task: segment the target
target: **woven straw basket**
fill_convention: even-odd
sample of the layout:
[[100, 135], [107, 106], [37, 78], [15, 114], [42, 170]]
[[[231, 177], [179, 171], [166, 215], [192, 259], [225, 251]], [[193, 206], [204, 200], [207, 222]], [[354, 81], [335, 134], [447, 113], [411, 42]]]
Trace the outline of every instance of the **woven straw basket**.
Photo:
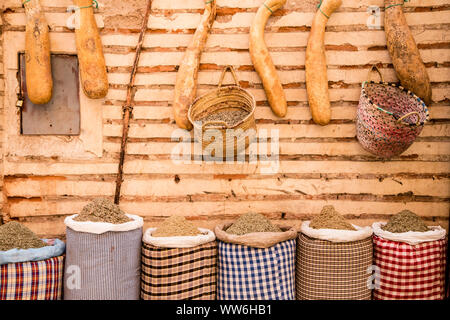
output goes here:
[[382, 82], [367, 81], [362, 84], [362, 90], [357, 112], [356, 127], [356, 131], [358, 140], [364, 149], [377, 156], [388, 159], [400, 154], [410, 147], [410, 146], [421, 132], [425, 123], [429, 120], [429, 115], [428, 110], [424, 102], [412, 92], [398, 85], [384, 82], [381, 73], [378, 68], [374, 65], [369, 72], [369, 77], [374, 70], [378, 73]]
[[[217, 88], [196, 99], [189, 109], [188, 114], [189, 121], [193, 124], [196, 135], [195, 137], [196, 141], [202, 141], [202, 148], [204, 152], [209, 145], [217, 140], [223, 143], [222, 158], [239, 155], [247, 149], [250, 143], [256, 136], [256, 126], [254, 116], [256, 104], [253, 95], [240, 87], [234, 68], [231, 66], [226, 66], [223, 71]], [[210, 121], [202, 122], [198, 120], [217, 112], [238, 110], [243, 109], [249, 112], [246, 116], [233, 126], [229, 126], [223, 121]], [[236, 85], [222, 86], [225, 75], [229, 69], [232, 74]], [[220, 157], [213, 149], [210, 156]], [[219, 135], [215, 136], [213, 135], [219, 131]], [[229, 134], [227, 139], [227, 130]], [[201, 137], [198, 136], [201, 132]]]

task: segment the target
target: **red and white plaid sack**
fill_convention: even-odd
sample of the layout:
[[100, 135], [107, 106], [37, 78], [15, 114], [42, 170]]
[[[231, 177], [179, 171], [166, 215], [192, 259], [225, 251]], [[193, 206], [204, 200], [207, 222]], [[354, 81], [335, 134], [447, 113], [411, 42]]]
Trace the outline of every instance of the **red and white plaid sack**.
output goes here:
[[[376, 223], [373, 225], [374, 235], [374, 263], [379, 269], [379, 273], [378, 286], [376, 282], [373, 294], [374, 300], [439, 300], [444, 299], [445, 295], [446, 241], [446, 230], [439, 227], [433, 227], [432, 231], [419, 233], [415, 232], [400, 233], [394, 234], [381, 229], [381, 223]], [[413, 234], [420, 234], [418, 239]], [[404, 240], [400, 241], [403, 235]]]

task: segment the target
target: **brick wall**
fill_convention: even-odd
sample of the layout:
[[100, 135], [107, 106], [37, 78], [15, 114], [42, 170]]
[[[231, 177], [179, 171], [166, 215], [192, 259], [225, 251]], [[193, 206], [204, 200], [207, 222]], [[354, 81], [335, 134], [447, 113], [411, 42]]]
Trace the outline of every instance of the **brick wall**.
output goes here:
[[[204, 0], [154, 0], [137, 77], [136, 107], [131, 125], [121, 202], [121, 207], [128, 212], [145, 216], [146, 227], [172, 214], [181, 214], [196, 221], [199, 226], [212, 227], [218, 222], [251, 211], [263, 213], [275, 220], [286, 220], [296, 224], [320, 212], [323, 205], [332, 204], [356, 224], [366, 225], [404, 209], [409, 209], [425, 217], [428, 223], [448, 227], [449, 212], [450, 100], [450, 7], [447, 0], [411, 1], [404, 5], [406, 16], [432, 81], [434, 102], [430, 107], [431, 119], [414, 145], [402, 155], [387, 162], [381, 161], [361, 149], [355, 137], [355, 117], [361, 86], [372, 63], [379, 62], [386, 81], [397, 81], [387, 49], [383, 30], [369, 29], [366, 24], [369, 5], [383, 6], [383, 0], [344, 0], [342, 6], [329, 20], [326, 37], [328, 72], [333, 121], [324, 128], [312, 123], [306, 97], [304, 63], [306, 43], [318, 0], [291, 0], [269, 20], [265, 37], [286, 92], [289, 108], [287, 118], [277, 119], [270, 110], [259, 77], [254, 71], [248, 51], [248, 32], [253, 17], [262, 0], [218, 0], [217, 18], [201, 61], [199, 77], [199, 95], [214, 88], [224, 65], [231, 64], [237, 69], [241, 85], [255, 95], [257, 102], [256, 120], [259, 129], [280, 129], [280, 169], [278, 174], [261, 175], [254, 164], [174, 164], [169, 157], [175, 143], [170, 141], [174, 125], [171, 106], [177, 67], [197, 25], [204, 6]], [[3, 132], [4, 188], [4, 214], [25, 223], [42, 235], [63, 235], [65, 215], [76, 213], [89, 201], [98, 196], [113, 196], [120, 146], [122, 110], [141, 21], [147, 1], [99, 0], [101, 7], [97, 12], [109, 75], [110, 89], [108, 96], [103, 101], [85, 101], [88, 110], [101, 110], [102, 125], [74, 142], [58, 138], [41, 143], [58, 143], [58, 148], [42, 148], [39, 138], [22, 142], [20, 137], [12, 139]], [[66, 7], [73, 2], [42, 0], [50, 26], [52, 51], [73, 53], [75, 47], [73, 31], [65, 27]], [[4, 26], [3, 39], [10, 41], [22, 41], [25, 21], [24, 10], [14, 1], [7, 0], [8, 10], [3, 13]], [[5, 60], [0, 72], [13, 74], [9, 44], [4, 40], [3, 49]], [[7, 111], [0, 128], [15, 125], [13, 112]], [[75, 143], [76, 148], [64, 152], [64, 143]], [[8, 77], [5, 91], [10, 91], [15, 82]], [[16, 107], [5, 97], [5, 111]], [[3, 89], [0, 75], [0, 96]]]

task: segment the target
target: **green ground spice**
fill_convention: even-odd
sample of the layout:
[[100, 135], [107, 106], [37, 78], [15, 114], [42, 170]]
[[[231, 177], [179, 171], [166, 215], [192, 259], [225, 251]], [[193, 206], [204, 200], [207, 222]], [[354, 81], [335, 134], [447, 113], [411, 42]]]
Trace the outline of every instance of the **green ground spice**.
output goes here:
[[132, 221], [132, 219], [125, 215], [125, 213], [115, 204], [108, 199], [100, 198], [101, 199], [96, 199], [85, 206], [82, 210], [80, 214], [76, 216], [73, 220], [77, 221], [81, 221], [104, 222], [115, 224], [120, 224]]
[[153, 237], [162, 237], [183, 236], [195, 236], [201, 234], [200, 230], [192, 223], [188, 221], [182, 216], [171, 216], [162, 222], [162, 223], [152, 234]]
[[228, 233], [238, 235], [242, 235], [255, 232], [283, 232], [278, 226], [274, 226], [267, 218], [260, 214], [256, 213], [248, 213], [239, 217], [226, 231]]
[[421, 232], [425, 232], [430, 230], [423, 221], [421, 217], [412, 212], [408, 210], [404, 210], [396, 214], [391, 217], [387, 224], [381, 227], [383, 230], [394, 233], [400, 233], [412, 231]]
[[324, 206], [320, 214], [313, 218], [310, 223], [310, 227], [316, 229], [333, 229], [346, 230], [350, 230], [357, 231], [350, 223], [346, 221], [344, 217], [337, 212], [333, 206], [329, 205], [330, 206]]
[[0, 251], [7, 251], [13, 249], [22, 249], [41, 248], [47, 246], [47, 244], [36, 236], [31, 230], [19, 223], [15, 221], [10, 222], [0, 226]]

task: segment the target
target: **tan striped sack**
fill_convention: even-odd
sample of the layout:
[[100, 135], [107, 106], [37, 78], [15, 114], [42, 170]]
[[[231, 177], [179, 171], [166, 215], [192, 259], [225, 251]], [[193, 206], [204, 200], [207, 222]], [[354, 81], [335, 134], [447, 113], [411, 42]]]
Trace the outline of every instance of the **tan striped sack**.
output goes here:
[[312, 238], [300, 233], [297, 240], [296, 286], [296, 300], [371, 300], [371, 290], [367, 285], [369, 277], [368, 269], [372, 264], [372, 236], [362, 240], [347, 242], [334, 242], [326, 240], [321, 240]]
[[204, 244], [189, 248], [169, 248], [157, 247], [143, 242], [142, 246], [141, 297], [144, 300], [214, 300], [216, 296], [217, 254], [217, 245], [215, 240]]

